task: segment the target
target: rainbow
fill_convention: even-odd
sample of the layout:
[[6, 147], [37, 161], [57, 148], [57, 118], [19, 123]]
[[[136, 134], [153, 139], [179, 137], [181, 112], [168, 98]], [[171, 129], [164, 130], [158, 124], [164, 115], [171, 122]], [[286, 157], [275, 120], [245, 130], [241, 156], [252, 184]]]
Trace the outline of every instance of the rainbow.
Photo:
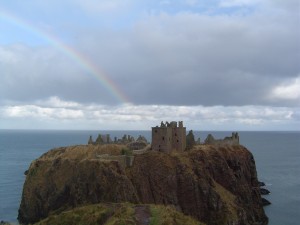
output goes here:
[[84, 55], [75, 49], [71, 47], [53, 35], [47, 32], [36, 27], [29, 22], [14, 15], [6, 10], [3, 10], [3, 8], [0, 8], [0, 17], [8, 22], [25, 30], [31, 33], [47, 42], [53, 46], [73, 61], [82, 69], [99, 81], [104, 88], [121, 103], [130, 103], [129, 99], [126, 95], [115, 82], [111, 79], [94, 64]]

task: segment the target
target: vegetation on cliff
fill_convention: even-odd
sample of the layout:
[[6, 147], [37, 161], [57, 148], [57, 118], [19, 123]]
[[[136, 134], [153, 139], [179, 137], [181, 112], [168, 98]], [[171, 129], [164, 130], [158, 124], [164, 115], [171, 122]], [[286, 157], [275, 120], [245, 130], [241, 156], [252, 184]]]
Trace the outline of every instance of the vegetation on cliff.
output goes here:
[[45, 219], [35, 224], [36, 225], [58, 225], [56, 224], [67, 225], [81, 224], [88, 225], [141, 225], [146, 223], [152, 225], [181, 225], [185, 224], [194, 225], [206, 225], [194, 219], [179, 212], [175, 209], [170, 206], [148, 205], [135, 205], [127, 203], [101, 203], [103, 204], [98, 204], [79, 207], [74, 209], [63, 212], [57, 215], [52, 215]]
[[[22, 200], [19, 211], [19, 221], [26, 224], [36, 222], [51, 215], [55, 215], [77, 207], [106, 202], [115, 203], [129, 202], [136, 204], [174, 205], [177, 210], [209, 225], [224, 224], [266, 224], [267, 220], [262, 205], [254, 160], [252, 155], [244, 146], [222, 146], [200, 145], [187, 152], [169, 154], [151, 151], [136, 156], [131, 167], [125, 168], [116, 160], [103, 159], [100, 155], [107, 154], [121, 155], [124, 146], [113, 145], [105, 146], [86, 145], [88, 146], [75, 146], [56, 149], [49, 151], [33, 162], [29, 168], [23, 190]], [[151, 210], [152, 215], [163, 210], [152, 205]]]

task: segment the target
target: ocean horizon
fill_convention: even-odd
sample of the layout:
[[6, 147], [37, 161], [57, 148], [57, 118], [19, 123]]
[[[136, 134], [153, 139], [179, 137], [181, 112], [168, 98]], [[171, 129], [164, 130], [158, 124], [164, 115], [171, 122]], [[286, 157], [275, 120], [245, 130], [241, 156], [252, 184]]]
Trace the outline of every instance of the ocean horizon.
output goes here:
[[[300, 220], [300, 197], [299, 193], [300, 187], [300, 131], [239, 131], [240, 143], [253, 153], [256, 165], [259, 180], [264, 182], [271, 195], [263, 196], [273, 204], [264, 207], [266, 213], [269, 218], [269, 225], [296, 225]], [[0, 210], [0, 221], [6, 221], [14, 224], [18, 224], [17, 218], [25, 177], [24, 173], [28, 168], [31, 162], [49, 150], [58, 147], [73, 145], [87, 144], [90, 134], [95, 140], [98, 134], [110, 134], [112, 138], [116, 137], [120, 138], [125, 134], [131, 135], [137, 138], [139, 134], [144, 136], [151, 142], [151, 130], [42, 130], [14, 130], [2, 129], [0, 132], [0, 199], [1, 203]], [[216, 138], [223, 138], [226, 136], [231, 136], [231, 131], [194, 131], [195, 139], [200, 138], [201, 143], [210, 132]]]

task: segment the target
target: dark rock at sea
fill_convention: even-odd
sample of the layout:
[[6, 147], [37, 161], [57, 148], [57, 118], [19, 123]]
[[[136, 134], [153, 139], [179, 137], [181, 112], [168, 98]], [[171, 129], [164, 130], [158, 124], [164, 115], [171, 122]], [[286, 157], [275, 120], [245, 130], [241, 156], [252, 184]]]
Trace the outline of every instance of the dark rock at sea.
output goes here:
[[264, 182], [260, 182], [260, 180], [258, 183], [260, 187], [265, 186], [266, 186]]
[[260, 188], [260, 191], [261, 195], [266, 195], [270, 194], [270, 191], [264, 188]]
[[271, 204], [271, 202], [264, 198], [261, 198], [263, 206], [266, 206]]
[[79, 146], [65, 147], [51, 150], [32, 162], [26, 176], [18, 218], [21, 224], [34, 223], [53, 214], [62, 212], [79, 206], [107, 202], [117, 203], [122, 202], [128, 202], [140, 204], [172, 205], [185, 214], [193, 217], [200, 221], [210, 225], [236, 224], [251, 225], [264, 225], [269, 222], [264, 212], [253, 155], [244, 147], [240, 145], [232, 146], [222, 146], [202, 145], [196, 146], [189, 152], [169, 154], [153, 151], [142, 154], [136, 155], [132, 167], [125, 168], [116, 160], [103, 159], [99, 156], [114, 152], [120, 155], [123, 146], [114, 145], [106, 146], [89, 145], [87, 146]]

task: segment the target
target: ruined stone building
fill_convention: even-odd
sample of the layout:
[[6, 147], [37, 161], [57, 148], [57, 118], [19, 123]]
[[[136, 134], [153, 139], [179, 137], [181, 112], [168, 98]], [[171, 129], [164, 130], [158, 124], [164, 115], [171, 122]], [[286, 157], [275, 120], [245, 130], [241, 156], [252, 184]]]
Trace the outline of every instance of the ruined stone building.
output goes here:
[[172, 121], [174, 122], [168, 123], [169, 122], [163, 123], [162, 121], [160, 126], [152, 127], [152, 150], [164, 152], [169, 153], [173, 151], [183, 152], [185, 150], [186, 146], [186, 127], [183, 127], [183, 122], [181, 121], [180, 120], [177, 127], [177, 122]]
[[[93, 141], [93, 139], [91, 135], [88, 141], [88, 144], [100, 145], [103, 144], [127, 144], [133, 142], [134, 142], [134, 137], [130, 135], [124, 134], [124, 136], [120, 139], [119, 140], [116, 136], [113, 141], [112, 139], [111, 139], [109, 134], [104, 135], [100, 134], [99, 134], [96, 140], [97, 141]], [[140, 138], [141, 140], [141, 138], [147, 142], [147, 139], [144, 137], [140, 135], [139, 139]]]
[[223, 139], [215, 139], [210, 133], [207, 137], [204, 142], [204, 144], [217, 145], [239, 145], [239, 136], [238, 132], [233, 132], [231, 137], [226, 137]]

